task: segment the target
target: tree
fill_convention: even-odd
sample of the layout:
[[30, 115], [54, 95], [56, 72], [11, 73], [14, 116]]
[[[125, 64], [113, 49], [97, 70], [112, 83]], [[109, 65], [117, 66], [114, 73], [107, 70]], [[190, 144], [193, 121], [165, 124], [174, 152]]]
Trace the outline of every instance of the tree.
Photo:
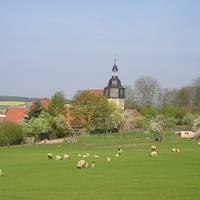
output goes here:
[[167, 117], [174, 117], [175, 118], [177, 114], [177, 107], [173, 106], [174, 105], [171, 105], [163, 107], [163, 109], [161, 111], [162, 114]]
[[94, 115], [96, 111], [97, 104], [99, 100], [100, 97], [99, 97], [94, 94], [87, 91], [85, 91], [81, 93], [74, 98], [73, 109], [73, 114], [75, 118], [81, 122], [83, 126], [89, 132], [93, 127], [94, 129]]
[[106, 127], [105, 132], [109, 131], [108, 130], [113, 132], [113, 131], [117, 132], [116, 131], [118, 132], [122, 124], [123, 120], [122, 113], [118, 110], [116, 110], [107, 117], [105, 127]]
[[162, 89], [161, 87], [159, 94], [158, 93], [159, 105], [162, 109], [164, 106], [173, 105], [175, 104], [176, 97], [177, 91], [177, 89], [172, 89], [166, 88]]
[[31, 118], [29, 121], [25, 121], [23, 125], [23, 129], [26, 136], [35, 136], [37, 140], [38, 139], [43, 139], [48, 138], [49, 126], [49, 119], [50, 117], [48, 113], [44, 112], [42, 112], [39, 117], [35, 118]]
[[48, 110], [49, 114], [55, 116], [60, 113], [64, 113], [65, 111], [65, 101], [66, 103], [65, 98], [63, 92], [59, 92], [61, 91], [57, 92], [51, 97], [50, 103], [48, 107]]
[[141, 106], [139, 109], [140, 113], [145, 116], [150, 116], [153, 117], [151, 116], [155, 117], [158, 113], [158, 109], [154, 107]]
[[23, 131], [21, 125], [17, 124], [13, 122], [5, 122], [1, 124], [0, 125], [0, 146], [11, 145], [20, 144], [22, 142], [23, 138]]
[[68, 134], [69, 125], [66, 121], [64, 115], [60, 114], [59, 114], [55, 116], [50, 115], [47, 111], [43, 111], [38, 118], [33, 118], [23, 124], [23, 129], [26, 135], [29, 136], [34, 136], [39, 140], [48, 138], [49, 139], [54, 138], [58, 138], [66, 136], [67, 132]]
[[106, 97], [102, 96], [97, 96], [91, 92], [85, 91], [78, 95], [74, 98], [73, 109], [73, 113], [76, 120], [78, 119], [86, 130], [89, 132], [92, 130], [96, 130], [97, 129], [105, 132], [109, 129], [108, 126], [108, 122], [110, 119], [111, 115], [116, 109], [117, 108], [113, 105], [115, 104], [110, 103]]
[[195, 119], [193, 122], [193, 130], [196, 131], [200, 132], [200, 116], [199, 116], [196, 118]]
[[115, 113], [116, 109], [116, 106], [112, 103], [108, 101], [105, 97], [101, 97], [99, 100], [99, 101], [96, 106], [96, 110], [94, 114], [94, 128], [97, 129], [101, 130], [105, 132], [106, 132], [109, 130], [117, 129], [118, 125], [117, 124], [117, 113]]
[[194, 91], [194, 95], [193, 99], [195, 110], [197, 110], [197, 112], [200, 108], [200, 77], [199, 77], [195, 79], [193, 83]]
[[137, 97], [137, 100], [140, 102], [138, 103], [146, 106], [150, 106], [154, 105], [158, 97], [159, 92], [160, 88], [159, 84], [155, 79], [146, 76], [139, 79], [135, 82], [135, 89]]
[[38, 118], [43, 110], [45, 109], [43, 108], [40, 100], [36, 100], [32, 105], [30, 108], [30, 109], [27, 114], [27, 117], [26, 115], [25, 120], [29, 121], [30, 120], [33, 118]]
[[125, 87], [125, 109], [132, 109], [136, 108], [136, 103], [135, 98], [134, 91], [132, 87], [133, 86], [128, 85], [126, 86]]
[[176, 102], [175, 102], [178, 107], [191, 107], [192, 103], [192, 88], [190, 87], [184, 87], [182, 88], [177, 92], [176, 97]]
[[159, 116], [155, 118], [152, 118], [150, 119], [148, 124], [147, 126], [147, 130], [151, 133], [158, 133], [162, 131], [163, 127], [163, 123], [162, 118], [160, 118]]
[[65, 137], [68, 133], [69, 128], [70, 130], [70, 126], [69, 124], [66, 120], [64, 115], [60, 114], [56, 116], [51, 116], [49, 119], [49, 136], [53, 138], [60, 138]]

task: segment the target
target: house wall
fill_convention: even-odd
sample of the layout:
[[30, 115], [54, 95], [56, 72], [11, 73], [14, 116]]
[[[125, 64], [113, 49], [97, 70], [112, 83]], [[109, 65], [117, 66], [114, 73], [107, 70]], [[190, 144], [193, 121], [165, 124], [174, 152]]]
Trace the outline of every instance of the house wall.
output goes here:
[[189, 131], [181, 131], [181, 138], [193, 138], [199, 134], [197, 132]]
[[117, 107], [118, 108], [122, 110], [124, 110], [125, 99], [124, 101], [124, 99], [110, 98], [109, 97], [109, 101], [114, 103]]

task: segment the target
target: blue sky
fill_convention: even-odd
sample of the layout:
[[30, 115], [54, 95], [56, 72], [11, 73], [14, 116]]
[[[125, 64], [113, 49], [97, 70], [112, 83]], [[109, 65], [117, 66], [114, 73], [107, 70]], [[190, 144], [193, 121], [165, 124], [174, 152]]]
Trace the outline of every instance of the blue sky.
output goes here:
[[0, 95], [14, 95], [34, 97], [50, 97], [54, 92], [63, 90], [67, 98], [72, 97], [77, 90], [84, 89], [100, 89], [105, 87], [111, 75], [111, 69], [116, 56], [119, 67], [119, 75], [123, 84], [133, 85], [136, 80], [142, 76], [150, 76], [157, 79], [163, 87], [180, 87], [191, 83], [194, 78], [200, 76], [200, 1], [196, 0], [148, 0], [144, 1], [140, 0], [135, 1], [133, 0], [103, 0], [99, 1], [91, 0], [75, 0], [71, 1], [63, 0], [28, 0], [1, 0], [0, 5], [0, 72], [1, 76]]

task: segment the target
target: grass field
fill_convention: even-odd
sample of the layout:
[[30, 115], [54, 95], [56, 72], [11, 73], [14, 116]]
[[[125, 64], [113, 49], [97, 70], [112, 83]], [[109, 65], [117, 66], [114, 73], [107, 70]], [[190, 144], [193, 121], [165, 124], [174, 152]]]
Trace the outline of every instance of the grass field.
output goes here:
[[31, 103], [27, 102], [23, 102], [11, 101], [0, 101], [0, 112], [3, 113], [8, 107], [19, 106], [23, 106]]
[[[0, 167], [3, 171], [4, 175], [0, 179], [0, 199], [5, 200], [62, 200], [66, 199], [75, 200], [134, 200], [178, 200], [200, 200], [200, 148], [197, 144], [197, 141], [168, 141], [158, 144], [158, 158], [149, 158], [149, 148], [152, 142], [145, 140], [140, 141], [138, 138], [111, 136], [113, 137], [89, 137], [83, 137], [79, 139], [77, 144], [47, 145], [6, 148], [0, 149]], [[96, 167], [84, 169], [80, 170], [76, 168], [77, 162], [80, 158], [77, 155], [86, 152], [92, 154], [86, 161], [90, 162], [96, 161]], [[67, 152], [71, 157], [71, 160], [63, 161], [47, 160], [47, 153], [50, 153], [62, 155]], [[117, 144], [124, 144], [122, 156], [119, 158], [112, 157], [117, 151]], [[171, 153], [171, 147], [176, 147], [182, 150], [178, 153]], [[106, 163], [107, 156], [111, 156], [111, 163]], [[100, 157], [95, 159], [92, 155], [98, 153]]]

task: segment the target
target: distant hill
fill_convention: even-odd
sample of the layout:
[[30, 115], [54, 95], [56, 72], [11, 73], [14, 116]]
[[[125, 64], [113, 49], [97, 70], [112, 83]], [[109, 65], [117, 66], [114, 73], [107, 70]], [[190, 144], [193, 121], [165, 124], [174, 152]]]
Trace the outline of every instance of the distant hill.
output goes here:
[[35, 100], [38, 100], [40, 98], [31, 98], [27, 97], [13, 96], [0, 96], [0, 101], [10, 101], [25, 102], [31, 102]]

